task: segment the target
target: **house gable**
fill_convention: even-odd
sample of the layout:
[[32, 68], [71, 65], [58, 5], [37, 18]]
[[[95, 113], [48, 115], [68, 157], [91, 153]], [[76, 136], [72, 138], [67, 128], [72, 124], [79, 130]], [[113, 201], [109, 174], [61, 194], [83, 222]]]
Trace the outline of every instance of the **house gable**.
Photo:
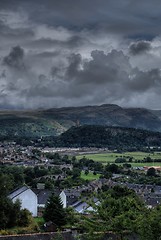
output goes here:
[[29, 188], [25, 186], [21, 188], [19, 188], [11, 192], [8, 197], [14, 202], [18, 199], [20, 200], [21, 204], [21, 209], [25, 209], [25, 208], [29, 210], [32, 214], [33, 216], [37, 216], [37, 204], [38, 200], [37, 199], [37, 195]]

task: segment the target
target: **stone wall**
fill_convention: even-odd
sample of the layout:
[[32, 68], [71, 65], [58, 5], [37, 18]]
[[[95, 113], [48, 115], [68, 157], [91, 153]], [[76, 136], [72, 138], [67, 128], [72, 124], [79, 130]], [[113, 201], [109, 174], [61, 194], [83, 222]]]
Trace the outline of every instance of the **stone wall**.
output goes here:
[[[40, 233], [38, 234], [28, 234], [16, 235], [4, 236], [0, 236], [0, 240], [54, 240], [56, 237], [58, 233]], [[71, 232], [62, 232], [61, 234], [64, 240], [74, 240], [74, 239]]]

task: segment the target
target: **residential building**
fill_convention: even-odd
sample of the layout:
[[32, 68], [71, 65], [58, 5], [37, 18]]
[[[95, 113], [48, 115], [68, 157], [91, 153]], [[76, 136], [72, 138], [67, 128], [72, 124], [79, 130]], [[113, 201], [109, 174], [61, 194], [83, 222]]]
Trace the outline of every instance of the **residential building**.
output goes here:
[[37, 216], [37, 208], [38, 200], [37, 196], [29, 187], [25, 186], [24, 186], [20, 188], [15, 189], [7, 196], [14, 202], [19, 199], [21, 203], [21, 209], [27, 209], [31, 212], [34, 217]]

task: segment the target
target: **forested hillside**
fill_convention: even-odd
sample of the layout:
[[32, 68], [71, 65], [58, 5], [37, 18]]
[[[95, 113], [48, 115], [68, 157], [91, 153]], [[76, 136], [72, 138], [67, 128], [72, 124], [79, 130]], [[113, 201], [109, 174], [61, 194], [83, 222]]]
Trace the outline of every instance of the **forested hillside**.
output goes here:
[[152, 132], [138, 129], [126, 128], [115, 127], [101, 126], [96, 126], [92, 125], [90, 126], [86, 125], [86, 126], [77, 127], [73, 127], [64, 133], [60, 136], [56, 138], [56, 143], [54, 143], [58, 146], [75, 147], [108, 147], [112, 149], [117, 148], [135, 149], [136, 148], [150, 146], [161, 146], [161, 133]]

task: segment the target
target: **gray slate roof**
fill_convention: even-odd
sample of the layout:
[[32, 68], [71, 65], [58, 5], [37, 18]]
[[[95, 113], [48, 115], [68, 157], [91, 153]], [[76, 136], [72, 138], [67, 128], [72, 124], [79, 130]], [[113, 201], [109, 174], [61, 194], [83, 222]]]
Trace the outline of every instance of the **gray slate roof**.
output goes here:
[[46, 204], [47, 201], [50, 196], [51, 196], [52, 192], [50, 190], [44, 189], [43, 189], [39, 190], [39, 192], [37, 194], [38, 200], [38, 204]]
[[24, 186], [20, 188], [18, 188], [16, 189], [11, 192], [8, 196], [9, 198], [13, 199], [30, 188], [26, 187], [28, 186]]
[[[37, 196], [38, 200], [38, 204], [42, 204], [45, 205], [48, 199], [51, 195], [53, 192], [53, 191], [46, 189], [32, 189], [32, 190]], [[55, 189], [54, 192], [54, 193], [57, 197], [58, 195], [59, 197], [60, 191]]]

